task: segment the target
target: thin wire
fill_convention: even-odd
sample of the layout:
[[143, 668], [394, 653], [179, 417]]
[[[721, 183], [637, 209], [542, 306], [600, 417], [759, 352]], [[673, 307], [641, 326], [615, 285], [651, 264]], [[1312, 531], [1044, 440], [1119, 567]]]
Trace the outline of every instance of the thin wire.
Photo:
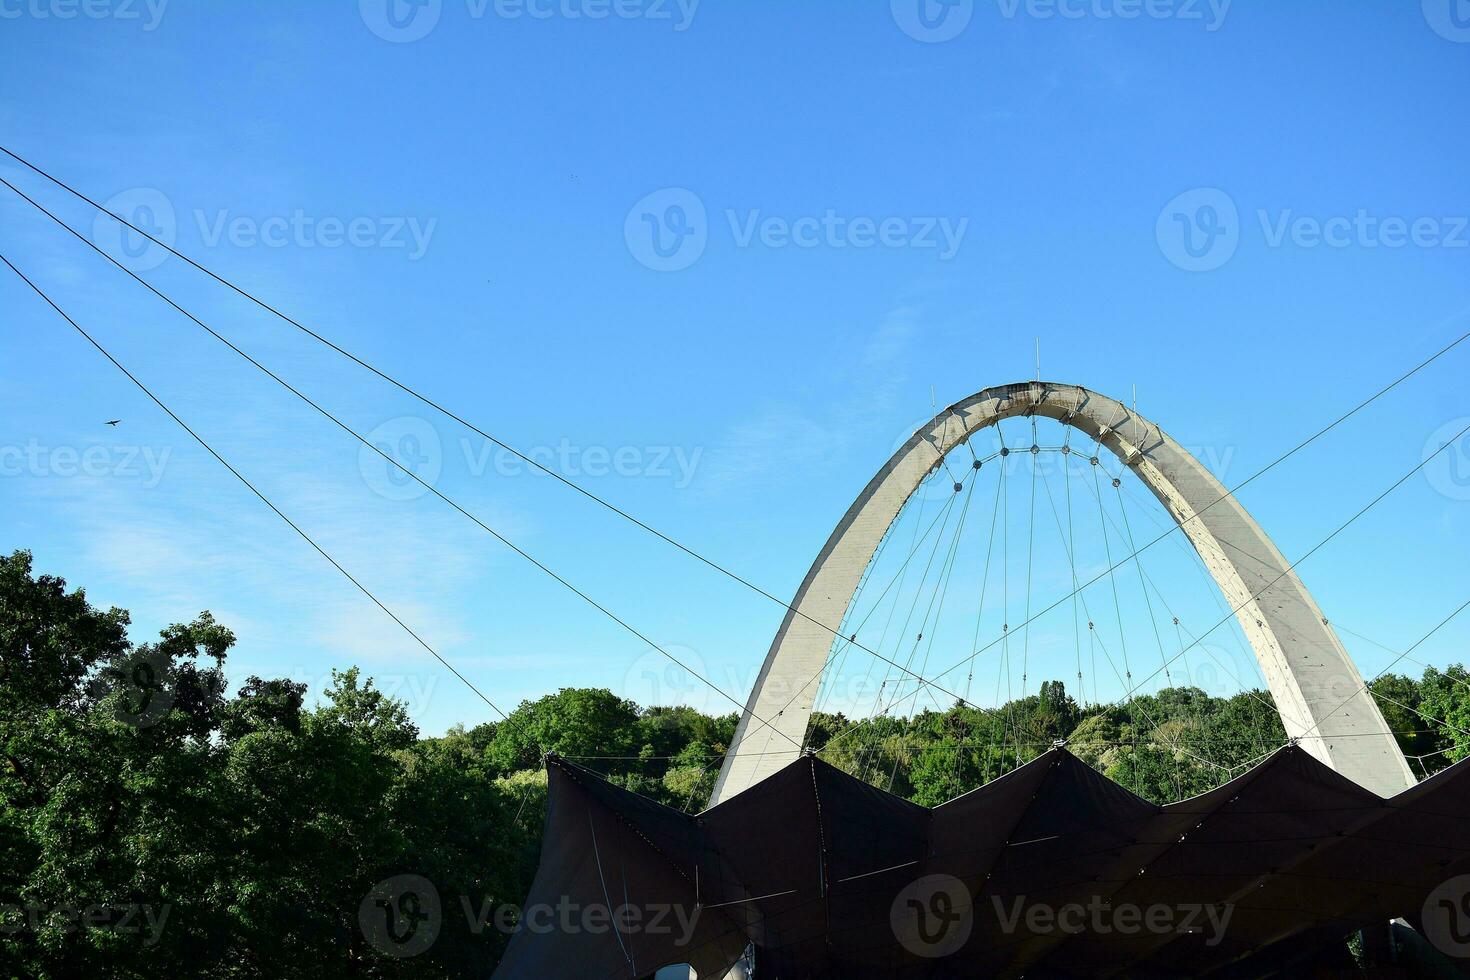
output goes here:
[[[759, 588], [754, 586], [742, 579], [737, 576], [735, 576], [719, 566], [718, 566], [694, 552], [682, 545], [643, 523], [635, 519], [604, 501], [587, 491], [568, 480], [553, 472], [544, 466], [528, 458], [523, 456], [517, 452], [512, 448], [497, 440], [490, 436], [486, 433], [481, 432], [473, 426], [461, 419], [448, 412], [441, 407], [434, 403], [424, 398], [417, 393], [400, 384], [395, 380], [391, 378], [369, 365], [339, 347], [337, 347], [318, 335], [286, 316], [280, 313], [273, 308], [255, 298], [255, 297], [251, 295], [218, 276], [201, 266], [176, 251], [166, 244], [161, 242], [154, 238], [146, 232], [141, 229], [137, 228], [130, 223], [105, 208], [102, 207], [95, 202], [75, 190], [62, 182], [36, 167], [6, 148], [0, 146], [0, 150], [2, 150], [27, 167], [38, 173], [60, 186], [79, 197], [80, 198], [95, 207], [117, 220], [121, 223], [126, 225], [145, 237], [146, 237], [163, 247], [172, 253], [179, 256], [180, 258], [202, 271], [221, 282], [223, 284], [231, 288], [245, 296], [255, 302], [263, 308], [279, 316], [283, 319], [306, 332], [322, 342], [327, 344], [335, 349], [340, 353], [358, 362], [358, 363], [384, 378], [384, 379], [389, 381], [402, 388], [410, 394], [413, 395], [432, 407], [442, 412], [448, 416], [465, 425], [483, 436], [491, 441], [513, 453], [521, 458], [525, 460], [532, 465], [536, 466], [551, 475], [555, 476], [557, 479], [571, 487], [581, 492], [600, 503], [606, 506], [628, 519], [638, 524], [643, 527], [647, 530], [664, 539], [670, 543], [676, 546], [702, 561], [724, 572], [739, 581], [746, 585], [755, 589], [774, 601], [776, 601], [784, 606], [788, 605], [776, 598], [768, 593], [764, 593], [764, 590], [760, 590]], [[1291, 455], [1303, 448], [1308, 444], [1318, 438], [1323, 434], [1328, 431], [1332, 428], [1344, 421], [1352, 415], [1359, 411], [1364, 407], [1383, 395], [1394, 387], [1401, 383], [1409, 377], [1426, 366], [1433, 361], [1437, 359], [1449, 350], [1456, 346], [1461, 342], [1468, 337], [1470, 337], [1470, 333], [1466, 333], [1468, 334], [1463, 335], [1455, 341], [1427, 360], [1406, 374], [1402, 376], [1394, 382], [1387, 387], [1383, 389], [1365, 401], [1361, 403], [1356, 407], [1348, 413], [1338, 419], [1325, 428], [1316, 433], [1305, 442], [1299, 445], [1289, 452], [1283, 456], [1279, 458], [1274, 462], [1252, 476], [1232, 490], [1227, 492], [1224, 496], [1228, 496], [1232, 495], [1244, 486], [1258, 477], [1268, 470], [1279, 464]], [[44, 212], [46, 209], [42, 208], [29, 198], [27, 197], [7, 182], [5, 184], [28, 201], [39, 208]], [[1029, 632], [1029, 625], [1035, 618], [1039, 618], [1040, 615], [1044, 615], [1052, 607], [1048, 607], [1048, 609], [1043, 611], [1036, 617], [1032, 617], [1028, 615], [1027, 621], [1023, 626], [1027, 627]], [[920, 677], [920, 686], [915, 690], [922, 690], [927, 689], [930, 684], [926, 679]], [[824, 624], [818, 623], [816, 624], [840, 637], [840, 633], [832, 629]], [[1160, 538], [1156, 538], [1155, 540], [1144, 546], [1144, 549], [1138, 549], [1134, 554], [1136, 555], [1139, 551], [1145, 550], [1158, 540], [1164, 536], [1164, 535], [1161, 535]], [[55, 220], [63, 224], [63, 227], [67, 227], [69, 231], [72, 230], [58, 219], [55, 219], [55, 216], [50, 214], [49, 212], [45, 212]], [[1220, 501], [1224, 499], [1223, 495], [1222, 497], [1211, 503], [1209, 506], [1212, 506]], [[1199, 513], [1203, 513], [1203, 510], [1207, 510], [1209, 508], [1206, 507], [1192, 516], [1198, 516]], [[1169, 530], [1165, 532], [1165, 536], [1166, 535], [1173, 532], [1174, 528], [1170, 528]], [[1165, 661], [1164, 669], [1167, 673], [1167, 668], [1169, 661]], [[409, 476], [415, 476], [410, 471], [404, 470]], [[900, 667], [905, 673], [912, 673], [905, 668]], [[565, 583], [565, 580], [560, 580], [558, 576], [559, 581], [563, 581], [563, 584], [567, 584], [570, 589], [572, 587], [567, 583]], [[717, 692], [728, 698], [728, 695], [724, 695], [724, 692], [721, 691]], [[631, 630], [631, 627], [627, 627], [627, 624], [619, 622], [623, 625]], [[943, 454], [941, 452], [941, 462], [944, 462], [943, 458]], [[657, 650], [656, 644], [651, 644], [650, 642], [650, 646], [654, 646]], [[806, 618], [811, 619], [811, 617], [801, 614]], [[1023, 678], [1024, 676], [1025, 667], [1023, 664]], [[390, 459], [388, 461], [396, 463], [396, 461]], [[1147, 591], [1145, 588], [1145, 596], [1147, 599]], [[598, 604], [594, 603], [592, 604], [596, 606]], [[959, 699], [963, 702], [965, 699]], [[641, 636], [640, 634], [640, 639], [644, 639]], [[77, 233], [73, 230], [73, 234]], [[545, 570], [549, 572], [549, 568]], [[8, 260], [6, 265], [9, 265]], [[1128, 560], [1125, 557], [1124, 561]], [[1107, 572], [1102, 573], [1107, 575]], [[1065, 601], [1066, 596], [1062, 601]], [[588, 599], [589, 603], [592, 600]], [[637, 636], [636, 631], [632, 631], [636, 634]], [[792, 607], [787, 606], [788, 609]], [[734, 702], [738, 705], [740, 703]], [[84, 238], [83, 241], [87, 241]], [[88, 244], [92, 244], [89, 241]], [[163, 298], [167, 299], [167, 297], [163, 297]], [[402, 469], [401, 465], [399, 469]], [[1193, 520], [1193, 517], [1189, 518]], [[1002, 637], [997, 639], [1003, 639]], [[1182, 653], [1185, 651], [1181, 651], [1181, 655]], [[733, 701], [735, 699], [729, 699]], [[142, 282], [141, 278], [139, 281]], [[585, 595], [582, 597], [586, 598]], [[146, 285], [148, 283], [143, 283]], [[598, 608], [603, 608], [599, 606]], [[615, 619], [617, 617], [612, 617]], [[814, 622], [816, 620], [811, 620]], [[938, 685], [933, 685], [936, 687]], [[1016, 733], [1019, 735], [1019, 732]], [[572, 591], [576, 591], [575, 589]], [[896, 664], [893, 666], [897, 666]], [[939, 676], [943, 676], [942, 674]], [[13, 266], [10, 267], [14, 268]], [[947, 472], [947, 465], [946, 470]], [[1122, 562], [1118, 563], [1121, 564]], [[26, 281], [29, 282], [29, 280]], [[1096, 581], [1096, 579], [1093, 580]], [[1126, 652], [1125, 655], [1126, 658]]]
[[[1216, 623], [1191, 645], [1195, 645], [1246, 606], [1257, 599], [1339, 535], [1400, 486], [1411, 478], [1442, 453], [1449, 446], [1470, 431], [1469, 424], [1454, 437], [1407, 472], [1302, 556], [1288, 565], [1286, 569], [1233, 610], [1229, 617]], [[1144, 685], [1161, 671], [1155, 671], [1143, 680], [1134, 690]], [[1167, 662], [1171, 662], [1188, 651], [1182, 650]]]
[[[927, 540], [929, 534], [944, 518], [947, 526], [947, 513], [953, 505], [955, 497], [951, 496], [944, 506], [920, 536], [918, 519], [922, 517], [922, 503], [919, 514], [916, 518], [912, 546], [899, 569], [890, 580], [847, 641], [849, 645], [843, 652], [844, 658], [851, 647], [852, 640], [860, 633], [870, 619], [881, 607], [884, 599], [895, 584], [899, 584], [899, 591], [894, 593], [894, 599], [889, 608], [889, 615], [885, 621], [884, 628], [878, 642], [878, 649], [883, 649], [902, 590], [902, 582], [906, 577], [908, 567], [919, 550], [919, 546]], [[821, 671], [812, 675], [782, 707], [778, 713], [784, 712], [809, 685], [819, 676], [825, 676], [831, 672], [831, 665], [836, 656], [829, 656]], [[870, 661], [868, 670], [864, 676], [863, 685], [859, 686], [859, 691], [871, 680], [873, 667], [876, 666], [876, 661]], [[885, 672], [884, 686], [888, 683], [891, 674], [891, 670]], [[836, 670], [839, 674], [845, 659], [837, 663]], [[875, 699], [875, 711], [879, 700]], [[877, 555], [872, 561], [877, 561]], [[885, 541], [889, 538], [886, 533]]]
[[[1141, 560], [1136, 560], [1135, 565], [1139, 574], [1140, 588], [1143, 593], [1147, 609], [1156, 639], [1156, 643], [1163, 661], [1165, 653], [1152, 603], [1148, 591], [1144, 568]], [[1115, 487], [1120, 512], [1122, 516], [1130, 549], [1134, 546], [1134, 538], [1121, 490], [1121, 479]], [[1173, 686], [1172, 677], [1165, 666], [1165, 679], [1168, 686]]]
[[1339, 633], [1345, 633], [1387, 652], [1399, 655], [1401, 659], [1406, 659], [1427, 670], [1434, 669], [1440, 677], [1466, 688], [1470, 690], [1470, 683], [1434, 666], [1409, 655], [1409, 651], [1400, 654], [1395, 650], [1385, 645], [1347, 627], [1334, 620], [1332, 624]]
[[176, 414], [93, 337], [64, 311], [35, 283], [24, 274], [4, 255], [0, 253], [0, 260], [148, 397], [259, 499], [379, 608], [391, 618], [422, 647], [504, 719], [510, 717], [329, 554], [309, 535], [283, 512], [238, 470]]
[[[836, 636], [841, 636], [839, 629], [819, 621], [725, 567], [695, 551], [476, 426], [414, 389], [300, 323], [246, 290], [195, 261], [4, 146], [0, 144], [0, 150], [30, 170], [168, 251], [194, 268], [428, 406], [598, 504], [736, 582], [791, 611]], [[1256, 480], [1349, 419], [1470, 338], [1468, 331], [1307, 438], [1194, 514], [1170, 528], [1139, 550], [1145, 550]], [[1038, 619], [1071, 598], [1070, 593], [1037, 614]], [[1105, 571], [1081, 587], [1086, 588], [1103, 577]], [[876, 652], [860, 644], [852, 644], [875, 656]], [[1001, 642], [1003, 638], [999, 637], [986, 646]]]
[[[1116, 662], [1112, 658], [1111, 653], [1105, 643], [1096, 634], [1096, 630], [1092, 628], [1094, 620], [1085, 596], [1081, 596], [1082, 611], [1088, 616], [1090, 644], [1093, 650], [1094, 659], [1097, 646], [1101, 646], [1107, 661], [1120, 682], [1126, 687], [1123, 677], [1118, 671]], [[1064, 535], [1054, 493], [1052, 492], [1049, 475], [1043, 474], [1042, 482], [1052, 511], [1063, 546], [1067, 553], [1070, 564], [1075, 568], [1075, 557], [1074, 544], [1068, 544], [1067, 535]], [[1196, 755], [1179, 744], [1179, 740], [1177, 739], [1168, 747], [1177, 753], [1183, 753], [1200, 762], [1220, 768], [1217, 763]], [[1159, 724], [1142, 702], [1135, 702], [1138, 708], [1142, 708], [1151, 729], [1160, 729]], [[1071, 480], [1067, 478], [1064, 471], [1064, 483], [1067, 488], [1069, 499], [1071, 490]], [[1095, 696], [1100, 697], [1096, 693], [1097, 681], [1094, 677], [1094, 688]], [[1141, 572], [1142, 570], [1141, 559], [1136, 559]], [[1103, 511], [1104, 517], [1110, 521], [1110, 517]], [[1076, 628], [1075, 617], [1074, 609], [1074, 628]], [[1069, 513], [1069, 532], [1070, 530], [1070, 511]], [[1102, 530], [1106, 535], [1106, 526]], [[1177, 782], [1177, 764], [1176, 766], [1176, 784]], [[1098, 499], [1101, 506], [1101, 499], [1099, 495]], [[1094, 485], [1096, 471], [1094, 469]], [[1078, 599], [1074, 598], [1074, 606]], [[1101, 706], [1101, 701], [1096, 702]], [[1080, 658], [1080, 647], [1078, 653]], [[1164, 603], [1167, 609], [1167, 602]]]
[[[1359, 412], [1363, 409], [1448, 352], [1470, 338], [1469, 331], [1397, 379], [1357, 405], [1257, 472], [1204, 507], [1170, 527], [1146, 543], [1134, 553], [1126, 556], [1110, 567], [1100, 572], [1081, 586], [1083, 591], [1112, 573], [1118, 567], [1135, 558], [1226, 499], [1234, 496], [1242, 489]], [[1031, 620], [1039, 619], [1069, 600], [1077, 589], [1060, 597], [1037, 613]], [[973, 651], [972, 656], [1004, 642], [1004, 634], [995, 638], [979, 650]], [[935, 677], [943, 677], [968, 660], [967, 656], [939, 673]]]
[[[559, 482], [727, 577], [838, 637], [842, 635], [840, 630], [820, 621], [722, 565], [692, 549], [501, 440], [267, 303], [248, 291], [190, 258], [56, 177], [33, 164], [5, 146], [0, 146], [0, 150], [24, 166], [140, 235], [146, 238], [201, 272], [273, 315], [421, 402]], [[46, 210], [5, 180], [5, 185], [39, 209]], [[854, 641], [853, 645], [882, 660], [882, 655]], [[79, 234], [49, 212], [45, 213], [74, 234]], [[957, 696], [935, 685], [942, 693]], [[741, 709], [745, 709], [744, 703], [736, 702]]]
[[[295, 387], [124, 265], [1, 177], [0, 182], [37, 208], [109, 262], [231, 350], [419, 485], [618, 625], [743, 711], [745, 704], [728, 694], [703, 675], [690, 668], [630, 624], [452, 499]], [[774, 731], [770, 723], [752, 713], [755, 720]], [[793, 745], [798, 744], [782, 733]]]
[[[1354, 698], [1365, 691], [1371, 691], [1373, 684], [1397, 664], [1470, 607], [1470, 600], [1467, 600], [1437, 624], [1370, 680], [1364, 683], [1362, 687], [1352, 693], [1330, 712], [1315, 723], [1300, 737], [1305, 737], [1315, 730], [1344, 707]], [[1454, 728], [1449, 722], [1440, 722]], [[1394, 700], [1383, 696], [1388, 700]]]
[[[1075, 591], [1078, 584], [1075, 554], [1076, 554], [1075, 530], [1072, 495], [1072, 482], [1068, 468], [1072, 456], [1069, 452], [1063, 455], [1063, 479], [1066, 492], [1067, 516], [1066, 544], [1072, 583]], [[1078, 699], [1084, 703], [1086, 698], [1080, 640], [1079, 598], [1075, 593], [1072, 600], [1073, 608], [1074, 639], [1078, 684]], [[1055, 502], [1051, 495], [1049, 478], [1046, 482], [1046, 488], [1055, 514]], [[1070, 450], [1071, 429], [1067, 428], [1064, 445]], [[1096, 699], [1096, 677], [1094, 677], [1094, 696]]]
[[[1127, 695], [1131, 727], [1136, 739], [1137, 731], [1137, 717], [1132, 694], [1132, 677], [1125, 631], [1122, 618], [1118, 587], [1115, 574], [1109, 573], [1109, 580], [1120, 638], [1120, 648], [1123, 661], [1126, 680], [1124, 685], [1130, 688]], [[1098, 500], [1100, 527], [1104, 542], [1108, 563], [1112, 565], [1111, 547], [1105, 512], [1100, 491], [1097, 489], [1098, 467], [1093, 465], [1092, 471], [1094, 488]], [[1135, 743], [1132, 761], [1132, 766], [1134, 777], [1134, 793], [1138, 793], [1138, 770], [1137, 747]], [[1098, 448], [1095, 446], [1093, 458], [1098, 458]]]
[[[920, 577], [916, 585], [913, 599], [899, 632], [897, 642], [901, 643], [908, 633], [919, 600], [923, 594], [928, 575], [934, 564], [934, 560], [943, 543], [943, 537], [949, 525], [949, 520], [952, 513], [955, 496], [951, 496], [945, 508], [943, 523], [935, 537], [934, 543]], [[899, 699], [899, 680], [894, 680], [895, 691], [890, 694], [888, 704], [872, 718], [886, 717], [893, 703]], [[882, 694], [892, 678], [892, 669], [885, 671], [884, 680], [875, 699], [875, 709], [880, 702]], [[910, 651], [907, 663], [911, 663], [920, 640], [916, 640]], [[867, 759], [872, 754], [873, 744], [870, 744], [863, 765], [863, 772], [866, 773]], [[894, 667], [899, 667], [904, 673], [913, 674], [906, 665], [902, 665], [892, 662]], [[807, 686], [803, 685], [787, 703], [788, 707]], [[923, 688], [921, 684], [915, 688], [914, 692], [916, 696]], [[924, 677], [915, 674], [922, 683]], [[927, 622], [928, 613], [926, 609], [925, 622]], [[812, 678], [808, 678], [807, 684], [811, 683]], [[936, 591], [938, 587], [938, 580], [936, 580]], [[875, 734], [875, 740], [880, 736]], [[922, 639], [922, 628], [920, 634]]]
[[[600, 849], [598, 844], [592, 815], [589, 811], [588, 816], [589, 829], [594, 847], [594, 853], [599, 879], [606, 903], [606, 907], [611, 908], [612, 904], [609, 895], [600, 858]], [[632, 971], [631, 976], [636, 977], [637, 973], [636, 966], [632, 957], [622, 939], [621, 929], [615, 922], [614, 929], [620, 948]]]
[[[687, 757], [683, 754], [650, 756], [636, 755], [567, 755], [558, 757], [572, 761], [607, 761], [630, 762], [672, 761]], [[1254, 734], [1235, 736], [1211, 735], [1205, 736], [1202, 732], [1201, 741], [1226, 745], [1254, 744], [1256, 740]], [[1132, 746], [1132, 741], [1087, 737], [1076, 740], [1078, 745]], [[1388, 733], [1397, 736], [1441, 733], [1441, 728], [1411, 728], [1395, 730]], [[942, 743], [944, 747], [956, 747], [971, 748], [988, 746], [994, 743], [987, 741], [964, 741], [952, 743]], [[1055, 748], [1055, 740], [1038, 740], [1022, 742], [1025, 747]], [[1380, 732], [1358, 732], [1339, 735], [1333, 738], [1382, 737]], [[1173, 744], [1161, 739], [1156, 741], [1152, 740], [1144, 744], [1172, 748]], [[779, 750], [764, 754], [790, 756], [789, 750]], [[725, 757], [725, 753], [716, 753], [706, 759], [718, 760]], [[1453, 726], [1438, 719], [1428, 718], [1439, 724]], [[825, 751], [824, 747], [814, 750], [819, 755]], [[941, 743], [934, 743], [934, 747], [940, 747]]]
[[[1021, 696], [1025, 698], [1028, 687], [1029, 663], [1029, 652], [1031, 628], [1029, 624], [1033, 591], [1032, 587], [1034, 560], [1036, 491], [1038, 455], [1033, 451], [1030, 456], [1031, 475], [1029, 493], [1028, 536], [1026, 586], [1027, 597], [1025, 610], [1028, 622], [1023, 637], [1023, 670]], [[1033, 414], [1031, 421], [1032, 447], [1034, 451], [1037, 444], [1036, 419]]]
[[[1195, 639], [1186, 647], [1168, 659], [1165, 665], [1183, 656], [1207, 636], [1238, 614], [1240, 610], [1258, 599], [1358, 520], [1395, 490], [1406, 482], [1467, 433], [1470, 433], [1470, 425], [1467, 426], [1376, 496], [1299, 558], [1289, 564], [1282, 572]], [[1135, 693], [1161, 672], [1163, 668], [1150, 674], [1127, 691], [1124, 696], [1131, 699]]]

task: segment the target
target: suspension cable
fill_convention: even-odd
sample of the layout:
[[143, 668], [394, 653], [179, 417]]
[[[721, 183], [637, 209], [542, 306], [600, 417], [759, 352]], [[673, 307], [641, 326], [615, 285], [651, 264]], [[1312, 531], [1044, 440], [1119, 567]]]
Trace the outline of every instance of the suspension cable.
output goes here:
[[[1462, 437], [1470, 432], [1470, 424], [1391, 484], [1299, 558], [1289, 564], [1286, 569], [1255, 593], [1250, 596], [1230, 613], [1232, 617], [1252, 602], [1258, 599], [1294, 570], [1299, 565], [1309, 559], [1416, 474]], [[1200, 638], [1207, 636], [1226, 621], [1229, 617], [1209, 628]], [[1133, 688], [1137, 690], [1160, 672], [1156, 671]], [[1182, 651], [1170, 660], [1176, 659], [1186, 651]]]
[[[720, 564], [690, 548], [516, 449], [296, 320], [248, 291], [189, 257], [8, 148], [0, 144], [0, 150], [23, 166], [167, 251], [200, 272], [419, 401], [603, 507], [736, 582], [793, 612], [835, 636], [841, 636], [840, 628], [822, 623]], [[1191, 521], [1275, 468], [1391, 391], [1470, 338], [1468, 330], [1442, 348], [1311, 435], [1186, 519]], [[1144, 551], [1182, 526], [1182, 521], [1142, 547]], [[1037, 614], [1037, 619], [1071, 597], [1070, 593]], [[875, 652], [859, 644], [853, 644], [876, 657]], [[1085, 584], [1084, 588], [1101, 578], [1105, 571]], [[999, 636], [992, 644], [1003, 642]]]
[[[89, 240], [30, 199], [25, 198], [114, 266], [124, 272], [149, 291], [210, 335], [398, 470], [609, 619], [743, 711], [746, 705], [724, 691], [700, 673], [692, 669], [630, 624], [484, 521], [469, 511], [291, 384]], [[758, 716], [753, 716], [761, 725], [776, 731], [768, 722]], [[0, 183], [21, 193], [0, 176]], [[799, 744], [782, 734], [800, 748]]]
[[22, 272], [4, 255], [0, 253], [0, 260], [137, 387], [283, 521], [422, 647], [501, 717], [508, 720], [509, 716], [483, 693], [466, 677], [326, 551], [304, 530], [282, 511], [261, 491], [170, 408], [149, 388], [58, 305], [33, 281]]

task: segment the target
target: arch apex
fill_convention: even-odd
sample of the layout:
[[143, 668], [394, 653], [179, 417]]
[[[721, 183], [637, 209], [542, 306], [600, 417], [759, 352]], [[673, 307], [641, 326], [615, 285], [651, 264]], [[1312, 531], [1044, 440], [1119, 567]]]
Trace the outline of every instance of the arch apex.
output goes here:
[[[1138, 476], [1184, 533], [1228, 601], [1259, 662], [1289, 737], [1325, 764], [1382, 797], [1394, 796], [1417, 781], [1352, 660], [1296, 572], [1255, 520], [1207, 468], [1159, 427], [1122, 403], [1077, 385], [1034, 380], [987, 388], [940, 411], [907, 440], [868, 483], [834, 529], [798, 589], [768, 651], [716, 783], [711, 805], [730, 798], [796, 759], [800, 751], [782, 745], [802, 745], [827, 656], [862, 575], [887, 530], [929, 471], [977, 431], [1012, 417], [1037, 415], [1054, 419], [1095, 439]], [[750, 726], [751, 718], [762, 718], [792, 741], [786, 743], [764, 725]]]

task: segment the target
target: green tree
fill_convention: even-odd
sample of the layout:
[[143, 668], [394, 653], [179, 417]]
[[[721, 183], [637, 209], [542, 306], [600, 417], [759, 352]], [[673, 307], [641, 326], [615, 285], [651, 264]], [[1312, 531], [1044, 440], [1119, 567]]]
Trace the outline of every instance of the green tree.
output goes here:
[[1419, 720], [1419, 727], [1438, 728], [1440, 742], [1445, 744], [1444, 759], [1448, 762], [1456, 762], [1470, 756], [1470, 674], [1464, 666], [1456, 664], [1442, 671], [1432, 667], [1427, 669], [1421, 683], [1420, 707], [1423, 713]]
[[633, 755], [638, 747], [638, 708], [631, 702], [617, 697], [605, 689], [567, 689], [532, 702], [524, 702], [499, 725], [486, 750], [488, 759], [503, 773], [538, 768], [545, 753], [552, 752], [569, 758], [620, 757]]
[[[354, 668], [337, 671], [313, 707], [305, 684], [252, 676], [231, 696], [223, 678], [234, 635], [206, 613], [167, 628], [151, 644], [130, 642], [126, 612], [96, 609], [58, 578], [35, 574], [31, 555], [20, 552], [0, 559], [0, 917], [0, 976], [73, 977], [373, 978], [478, 976], [496, 960], [508, 937], [493, 925], [494, 910], [522, 902], [535, 872], [547, 803], [546, 751], [560, 752], [617, 783], [678, 808], [703, 809], [738, 720], [681, 707], [643, 709], [604, 690], [572, 688], [520, 705], [510, 718], [423, 738], [404, 707]], [[807, 739], [827, 762], [924, 805], [937, 805], [1023, 765], [1060, 740], [1080, 759], [1147, 799], [1163, 803], [1198, 794], [1240, 773], [1283, 744], [1286, 736], [1266, 691], [1219, 699], [1193, 687], [1163, 689], [1118, 705], [1079, 707], [1060, 682], [1048, 681], [1034, 694], [984, 711], [964, 705], [853, 721], [839, 714], [814, 714]], [[1470, 674], [1458, 666], [1379, 678], [1373, 688], [1401, 744], [1431, 771], [1470, 753]], [[387, 956], [359, 917], [377, 887], [407, 874], [429, 880], [445, 910], [433, 945], [413, 960]], [[136, 908], [142, 931], [77, 927], [68, 910]]]

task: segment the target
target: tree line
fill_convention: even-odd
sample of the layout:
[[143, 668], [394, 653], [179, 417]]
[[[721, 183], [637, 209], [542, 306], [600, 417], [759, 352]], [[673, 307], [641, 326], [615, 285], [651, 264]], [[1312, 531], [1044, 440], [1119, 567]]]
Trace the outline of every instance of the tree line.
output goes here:
[[[359, 978], [485, 976], [498, 959], [535, 870], [546, 800], [545, 753], [556, 752], [633, 791], [693, 813], [704, 807], [738, 719], [679, 707], [642, 707], [602, 689], [567, 689], [522, 704], [506, 719], [425, 738], [404, 708], [354, 668], [334, 672], [331, 686], [317, 693], [289, 679], [250, 678], [231, 694], [223, 671], [235, 636], [207, 613], [166, 629], [152, 642], [133, 642], [125, 610], [96, 608], [58, 577], [36, 573], [28, 552], [0, 556], [0, 976]], [[1079, 704], [1057, 680], [1033, 694], [984, 711], [960, 705], [903, 716], [851, 719], [832, 712], [813, 716], [809, 742], [828, 762], [914, 802], [934, 806], [1015, 768], [1059, 743], [1122, 785], [1157, 803], [1186, 798], [1230, 779], [1282, 744], [1285, 735], [1266, 691], [1216, 698], [1194, 687], [1172, 687], [1116, 706]], [[1470, 677], [1459, 665], [1413, 677], [1389, 674], [1373, 684], [1387, 718], [1418, 772], [1430, 774], [1470, 753]], [[374, 930], [374, 895], [403, 875], [432, 882], [438, 907], [417, 913], [434, 928], [430, 943], [410, 958]]]

